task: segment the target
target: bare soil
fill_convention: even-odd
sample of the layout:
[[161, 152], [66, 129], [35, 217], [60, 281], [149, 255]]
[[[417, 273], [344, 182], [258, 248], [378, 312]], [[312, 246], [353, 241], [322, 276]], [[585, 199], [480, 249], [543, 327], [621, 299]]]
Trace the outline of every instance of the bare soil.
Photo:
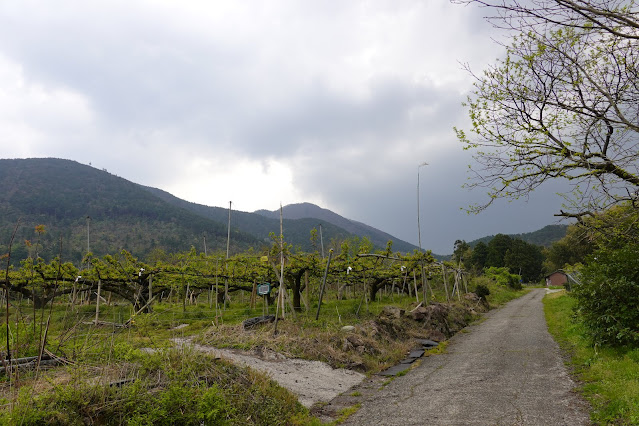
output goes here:
[[243, 365], [264, 373], [269, 376], [280, 385], [288, 389], [297, 396], [301, 404], [308, 408], [315, 404], [327, 402], [360, 383], [365, 379], [366, 375], [347, 369], [336, 369], [323, 362], [288, 358], [281, 354], [267, 349], [258, 349], [250, 351], [244, 351], [236, 349], [223, 349], [191, 343], [188, 339], [176, 339], [176, 344], [189, 345], [194, 349], [212, 354], [217, 357], [239, 364]]

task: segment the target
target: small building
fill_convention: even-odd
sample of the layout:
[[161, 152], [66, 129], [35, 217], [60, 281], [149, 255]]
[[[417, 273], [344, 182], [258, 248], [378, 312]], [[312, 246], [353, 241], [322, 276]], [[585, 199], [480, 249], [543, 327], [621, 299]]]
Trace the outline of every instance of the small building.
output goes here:
[[550, 274], [545, 277], [546, 282], [546, 286], [564, 286], [568, 281], [568, 275], [560, 269]]

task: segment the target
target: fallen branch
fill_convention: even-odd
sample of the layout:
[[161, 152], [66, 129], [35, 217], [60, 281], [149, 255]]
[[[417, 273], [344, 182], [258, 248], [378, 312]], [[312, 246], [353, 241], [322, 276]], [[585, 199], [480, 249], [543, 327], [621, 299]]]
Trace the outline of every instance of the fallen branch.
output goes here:
[[8, 370], [34, 368], [38, 365], [44, 365], [51, 366], [67, 362], [68, 361], [48, 353], [43, 355], [38, 363], [38, 356], [27, 357], [12, 359], [2, 359], [1, 361], [3, 366], [0, 369], [0, 373], [4, 373]]
[[156, 297], [157, 296], [153, 296], [145, 305], [136, 312], [125, 322], [125, 326], [129, 326], [133, 319], [133, 318], [141, 312], [148, 306], [149, 306]]
[[423, 302], [420, 302], [415, 308], [408, 312], [412, 313], [414, 312], [423, 305]]
[[97, 321], [93, 320], [95, 321], [84, 321], [83, 324], [86, 325], [107, 326], [118, 328], [125, 328], [129, 326], [128, 322], [124, 324], [111, 322], [103, 321]]

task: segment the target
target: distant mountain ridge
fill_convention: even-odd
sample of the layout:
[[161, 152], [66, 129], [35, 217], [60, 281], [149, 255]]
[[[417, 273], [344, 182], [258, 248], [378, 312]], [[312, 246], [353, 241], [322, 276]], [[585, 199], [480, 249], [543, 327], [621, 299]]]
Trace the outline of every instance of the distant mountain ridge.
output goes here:
[[[237, 228], [252, 235], [259, 241], [267, 244], [271, 243], [270, 232], [279, 235], [279, 213], [276, 219], [268, 217], [259, 214], [233, 210], [231, 205], [231, 228]], [[229, 213], [228, 208], [208, 206], [187, 201], [180, 199], [165, 191], [150, 187], [142, 187], [168, 203], [185, 209], [204, 217], [226, 225]], [[310, 218], [292, 219], [286, 218], [283, 223], [285, 241], [302, 250], [311, 251], [315, 249], [312, 245], [310, 239], [310, 231], [318, 226], [317, 220]], [[327, 244], [332, 239], [345, 239], [354, 235], [343, 229], [328, 222], [323, 225]]]
[[[116, 254], [125, 249], [144, 259], [155, 252], [183, 252], [193, 247], [202, 252], [206, 244], [210, 251], [226, 249], [228, 208], [206, 206], [182, 200], [163, 190], [140, 185], [98, 169], [69, 160], [49, 158], [33, 159], [0, 159], [0, 254], [5, 252], [13, 229], [20, 217], [20, 225], [12, 252], [14, 259], [22, 259], [35, 250], [27, 245], [39, 241], [38, 254], [48, 259], [58, 254], [60, 237], [63, 243], [62, 258], [79, 263], [87, 251], [87, 246], [95, 255]], [[368, 225], [342, 217], [338, 214], [310, 203], [299, 203], [283, 207], [285, 241], [298, 250], [307, 251], [319, 250], [318, 243], [313, 244], [310, 239], [311, 230], [321, 224], [325, 248], [338, 248], [341, 241], [355, 237], [368, 237], [376, 248], [384, 248], [388, 240], [393, 240], [393, 250], [406, 253], [415, 250], [415, 246]], [[279, 211], [259, 210], [253, 213], [231, 210], [231, 252], [240, 252], [251, 248], [258, 250], [272, 244], [269, 234], [279, 235]], [[536, 244], [546, 246], [564, 236], [566, 225], [551, 225], [535, 232], [513, 236]], [[48, 231], [41, 235], [36, 235], [34, 228], [42, 223]], [[493, 235], [468, 243], [472, 246], [481, 240], [489, 241]]]
[[[20, 224], [12, 251], [14, 260], [27, 258], [30, 249], [26, 242], [39, 241], [38, 254], [49, 259], [58, 254], [58, 236], [63, 240], [62, 258], [79, 263], [89, 248], [95, 255], [116, 254], [124, 248], [142, 259], [159, 250], [168, 253], [186, 251], [193, 247], [202, 252], [205, 245], [212, 251], [226, 249], [228, 208], [210, 207], [182, 200], [162, 190], [143, 186], [101, 170], [69, 160], [50, 158], [29, 159], [0, 159], [0, 253], [5, 252], [12, 231], [20, 218]], [[284, 220], [284, 239], [295, 248], [306, 251], [317, 250], [310, 241], [311, 231], [321, 223], [325, 246], [356, 236], [368, 235], [376, 247], [383, 248], [389, 238], [395, 242], [394, 249], [400, 251], [412, 251], [415, 247], [373, 228], [347, 219], [327, 210], [309, 204], [313, 211], [321, 211], [324, 219], [309, 217], [288, 218]], [[279, 234], [279, 214], [274, 218], [254, 213], [231, 211], [231, 248], [233, 252], [244, 251], [252, 247], [257, 250], [272, 243], [269, 233]], [[35, 226], [43, 224], [48, 232], [36, 236]], [[343, 228], [332, 222], [345, 224], [356, 233]]]
[[[544, 247], [549, 247], [554, 242], [559, 240], [565, 236], [569, 225], [556, 224], [552, 225], [548, 225], [536, 231], [518, 234], [507, 234], [509, 237], [522, 240], [529, 243]], [[488, 244], [496, 235], [491, 235], [484, 237], [472, 241], [468, 243], [471, 247], [473, 247], [480, 242]]]
[[[327, 209], [322, 208], [312, 203], [296, 203], [283, 206], [282, 211], [283, 218], [288, 219], [315, 219], [330, 223], [358, 236], [362, 237], [367, 236], [376, 247], [385, 247], [389, 240], [393, 240], [393, 250], [404, 252], [410, 252], [418, 248], [414, 245], [394, 237], [391, 235], [366, 224], [345, 218]], [[258, 210], [253, 212], [270, 218], [279, 219], [280, 214], [279, 210], [272, 211], [264, 210]]]
[[[167, 252], [188, 251], [192, 246], [202, 249], [204, 235], [210, 247], [225, 247], [227, 231], [225, 224], [214, 222], [192, 212], [169, 204], [134, 183], [100, 170], [69, 160], [47, 158], [43, 159], [30, 159], [0, 160], [0, 217], [0, 250], [5, 249], [15, 225], [20, 221], [12, 252], [15, 259], [26, 258], [29, 250], [28, 245], [39, 241], [42, 246], [38, 248], [38, 254], [48, 260], [59, 253], [58, 240], [62, 239], [62, 259], [79, 263], [88, 250], [99, 256], [106, 254], [118, 254], [123, 248], [138, 256], [146, 256], [154, 250], [163, 250]], [[232, 233], [232, 249], [244, 250], [259, 243], [252, 235], [234, 229]], [[46, 233], [37, 236], [33, 228], [38, 225], [45, 225]]]

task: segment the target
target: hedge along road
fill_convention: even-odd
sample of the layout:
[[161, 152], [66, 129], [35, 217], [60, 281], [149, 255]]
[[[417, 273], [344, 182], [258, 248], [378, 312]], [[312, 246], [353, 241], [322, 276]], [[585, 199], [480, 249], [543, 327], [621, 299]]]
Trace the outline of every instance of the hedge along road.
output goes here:
[[460, 425], [476, 424], [489, 425], [589, 425], [588, 405], [574, 392], [575, 384], [569, 376], [562, 360], [558, 346], [548, 332], [541, 300], [546, 292], [543, 288], [535, 290], [485, 315], [485, 321], [471, 326], [451, 339], [445, 354], [423, 358], [421, 364], [411, 370], [404, 376], [398, 377], [362, 404], [361, 408], [344, 423], [352, 425], [422, 425], [427, 424]]

